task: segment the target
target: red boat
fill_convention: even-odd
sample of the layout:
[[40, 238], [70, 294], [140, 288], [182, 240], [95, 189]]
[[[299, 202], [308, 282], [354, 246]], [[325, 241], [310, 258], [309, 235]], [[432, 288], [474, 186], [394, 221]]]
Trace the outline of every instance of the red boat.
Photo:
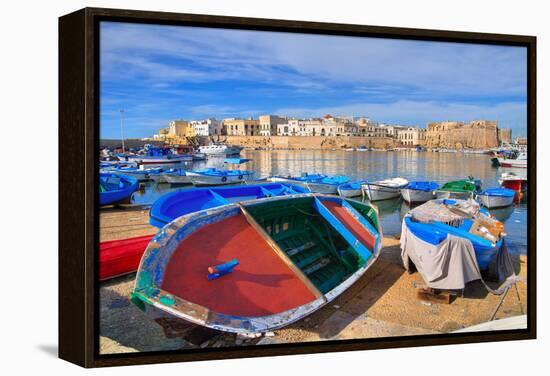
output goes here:
[[523, 176], [518, 175], [514, 173], [503, 173], [500, 178], [499, 181], [502, 187], [514, 190], [515, 191], [521, 193], [527, 191], [527, 178]]
[[100, 252], [99, 257], [100, 262], [99, 269], [99, 277], [101, 281], [131, 273], [135, 272], [138, 269], [141, 258], [150, 241], [154, 235], [146, 235], [127, 239], [101, 242], [99, 249]]

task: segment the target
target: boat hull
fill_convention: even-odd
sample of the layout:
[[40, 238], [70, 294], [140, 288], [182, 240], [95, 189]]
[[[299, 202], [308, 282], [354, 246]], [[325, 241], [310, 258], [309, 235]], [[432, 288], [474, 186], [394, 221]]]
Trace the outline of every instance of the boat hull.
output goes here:
[[190, 177], [188, 175], [184, 175], [167, 173], [163, 175], [164, 180], [166, 183], [173, 184], [192, 184]]
[[310, 183], [306, 183], [306, 187], [312, 192], [316, 193], [329, 194], [337, 194], [337, 191], [338, 185], [332, 184], [316, 183], [308, 182]]
[[212, 186], [234, 184], [240, 184], [252, 179], [252, 174], [232, 175], [225, 175], [221, 176], [213, 175], [206, 175], [192, 172], [188, 172], [187, 174], [191, 183], [196, 186]]
[[473, 197], [475, 193], [471, 192], [461, 192], [451, 191], [439, 190], [435, 192], [435, 194], [437, 199], [468, 199]]
[[342, 189], [343, 188], [338, 188], [338, 193], [341, 197], [345, 197], [348, 198], [361, 196], [362, 194], [361, 188], [354, 189], [350, 188]]
[[369, 201], [378, 201], [392, 199], [400, 196], [400, 188], [387, 187], [371, 184], [363, 184], [362, 189], [363, 195], [368, 198]]
[[169, 158], [167, 157], [158, 157], [136, 156], [128, 156], [127, 160], [132, 162], [144, 165], [150, 165], [171, 164], [175, 164], [187, 161], [193, 160], [187, 156], [181, 155], [174, 155]]
[[430, 191], [424, 191], [405, 188], [404, 188], [402, 189], [401, 190], [401, 194], [404, 200], [409, 203], [416, 203], [425, 202], [430, 200], [434, 198], [434, 192]]
[[484, 206], [488, 208], [498, 208], [510, 206], [514, 203], [515, 196], [509, 196], [505, 197], [501, 196], [494, 196], [483, 194], [478, 194], [477, 197], [479, 202]]
[[135, 272], [139, 268], [139, 263], [144, 252], [154, 235], [147, 235], [134, 238], [110, 241], [101, 242], [99, 248], [99, 279], [102, 281]]
[[109, 205], [119, 203], [125, 201], [129, 201], [133, 193], [138, 189], [139, 185], [138, 180], [132, 177], [120, 176], [113, 174], [109, 173], [107, 174], [100, 174], [100, 178], [108, 178], [108, 176], [114, 176], [121, 180], [124, 186], [121, 188], [110, 190], [100, 192], [99, 197], [99, 202], [100, 206]]
[[527, 160], [519, 160], [502, 158], [498, 158], [499, 166], [501, 167], [522, 168], [527, 168]]

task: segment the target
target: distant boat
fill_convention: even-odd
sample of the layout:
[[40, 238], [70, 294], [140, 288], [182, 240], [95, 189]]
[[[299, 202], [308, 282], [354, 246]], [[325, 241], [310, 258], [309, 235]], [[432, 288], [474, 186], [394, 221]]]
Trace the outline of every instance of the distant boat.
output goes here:
[[169, 232], [161, 232], [149, 244], [140, 264], [131, 301], [144, 311], [153, 313], [158, 309], [176, 318], [221, 331], [246, 334], [270, 331], [283, 327], [306, 317], [332, 301], [359, 280], [379, 256], [382, 238], [376, 211], [371, 205], [331, 196], [305, 194], [264, 198], [240, 204], [229, 204], [213, 210], [199, 212], [180, 217], [169, 224]]
[[222, 143], [215, 143], [213, 144], [204, 146], [200, 146], [198, 149], [199, 153], [202, 153], [208, 156], [209, 155], [227, 156], [238, 155], [242, 151], [243, 147], [235, 145], [230, 145]]
[[309, 193], [307, 189], [297, 186], [278, 183], [268, 183], [266, 184], [248, 185], [208, 188], [184, 189], [165, 194], [155, 201], [150, 210], [150, 224], [160, 228], [178, 217], [194, 212], [207, 209], [211, 209], [228, 204], [260, 198], [280, 196], [296, 194]]
[[498, 158], [499, 165], [502, 167], [526, 168], [527, 168], [528, 158], [527, 152], [520, 152], [514, 156], [509, 158], [504, 156]]
[[145, 155], [129, 155], [125, 157], [125, 160], [145, 165], [150, 164], [158, 165], [161, 164], [174, 164], [183, 162], [188, 161], [192, 161], [192, 155], [183, 155], [173, 154], [172, 150], [168, 148], [164, 148], [154, 147], [150, 145], [145, 145]]
[[509, 206], [513, 204], [516, 193], [515, 191], [510, 189], [504, 188], [490, 188], [485, 190], [484, 190], [477, 194], [477, 200], [484, 206], [488, 208], [499, 208]]
[[401, 189], [401, 194], [404, 200], [409, 203], [416, 203], [425, 202], [430, 200], [434, 198], [434, 192], [439, 188], [439, 184], [435, 182], [427, 181], [413, 181], [406, 186]]
[[507, 172], [502, 174], [499, 180], [499, 184], [504, 188], [512, 189], [517, 192], [525, 192], [527, 189], [527, 176], [521, 176], [515, 173], [511, 172]]
[[319, 174], [302, 174], [304, 175], [294, 177], [274, 176], [270, 178], [270, 181], [277, 182], [284, 182], [301, 186], [310, 190], [311, 192], [329, 194], [337, 194], [339, 186], [348, 182], [349, 182], [349, 178], [345, 176], [330, 176]]
[[133, 167], [117, 167], [111, 168], [106, 170], [106, 172], [123, 176], [130, 176], [135, 178], [139, 181], [146, 181], [151, 180], [150, 174], [157, 174], [163, 171], [161, 168], [145, 168], [144, 169], [142, 165], [141, 168]]
[[364, 183], [362, 186], [363, 195], [367, 197], [371, 201], [385, 200], [393, 198], [399, 197], [401, 189], [405, 187], [409, 183], [406, 179], [399, 177], [378, 181]]
[[138, 189], [139, 185], [138, 181], [136, 178], [129, 176], [120, 176], [115, 174], [105, 173], [100, 173], [99, 180], [99, 187], [100, 191], [99, 196], [99, 205], [108, 205], [130, 199], [131, 195]]
[[440, 189], [436, 190], [436, 197], [440, 199], [443, 198], [455, 198], [462, 199], [473, 198], [474, 194], [481, 189], [481, 182], [479, 179], [467, 178], [469, 179], [464, 179], [446, 182]]
[[367, 181], [358, 181], [354, 182], [351, 182], [339, 185], [337, 189], [338, 194], [342, 197], [354, 197], [361, 196], [362, 194], [362, 190], [361, 186]]
[[227, 157], [224, 159], [224, 163], [229, 164], [242, 164], [247, 162], [251, 160], [246, 158], [232, 157]]
[[430, 201], [412, 210], [404, 217], [403, 224], [416, 238], [433, 245], [438, 245], [450, 235], [466, 239], [471, 242], [475, 251], [477, 262], [481, 270], [487, 269], [501, 247], [505, 235], [502, 223], [495, 219], [490, 217], [486, 210], [479, 208], [479, 204], [472, 200], [465, 200], [439, 199]]
[[187, 171], [186, 174], [189, 178], [192, 184], [196, 186], [201, 186], [205, 185], [210, 186], [242, 183], [253, 178], [253, 172], [244, 170], [220, 170], [213, 168], [209, 168], [202, 170]]

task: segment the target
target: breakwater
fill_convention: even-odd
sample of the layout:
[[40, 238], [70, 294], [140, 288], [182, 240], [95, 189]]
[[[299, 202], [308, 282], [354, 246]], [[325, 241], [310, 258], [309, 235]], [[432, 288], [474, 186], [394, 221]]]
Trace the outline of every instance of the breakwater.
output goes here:
[[335, 136], [331, 137], [313, 136], [227, 136], [227, 143], [238, 145], [248, 148], [277, 149], [339, 149], [363, 146], [381, 149], [385, 149], [392, 148], [396, 146], [395, 140], [388, 137], [369, 137], [347, 136]]

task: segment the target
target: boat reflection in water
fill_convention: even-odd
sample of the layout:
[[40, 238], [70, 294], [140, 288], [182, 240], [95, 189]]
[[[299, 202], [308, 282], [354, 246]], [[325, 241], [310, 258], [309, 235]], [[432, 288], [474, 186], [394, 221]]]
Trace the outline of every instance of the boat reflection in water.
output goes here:
[[507, 221], [515, 210], [515, 206], [513, 205], [508, 205], [510, 206], [499, 208], [489, 209], [490, 214], [491, 214], [498, 220], [503, 223]]

